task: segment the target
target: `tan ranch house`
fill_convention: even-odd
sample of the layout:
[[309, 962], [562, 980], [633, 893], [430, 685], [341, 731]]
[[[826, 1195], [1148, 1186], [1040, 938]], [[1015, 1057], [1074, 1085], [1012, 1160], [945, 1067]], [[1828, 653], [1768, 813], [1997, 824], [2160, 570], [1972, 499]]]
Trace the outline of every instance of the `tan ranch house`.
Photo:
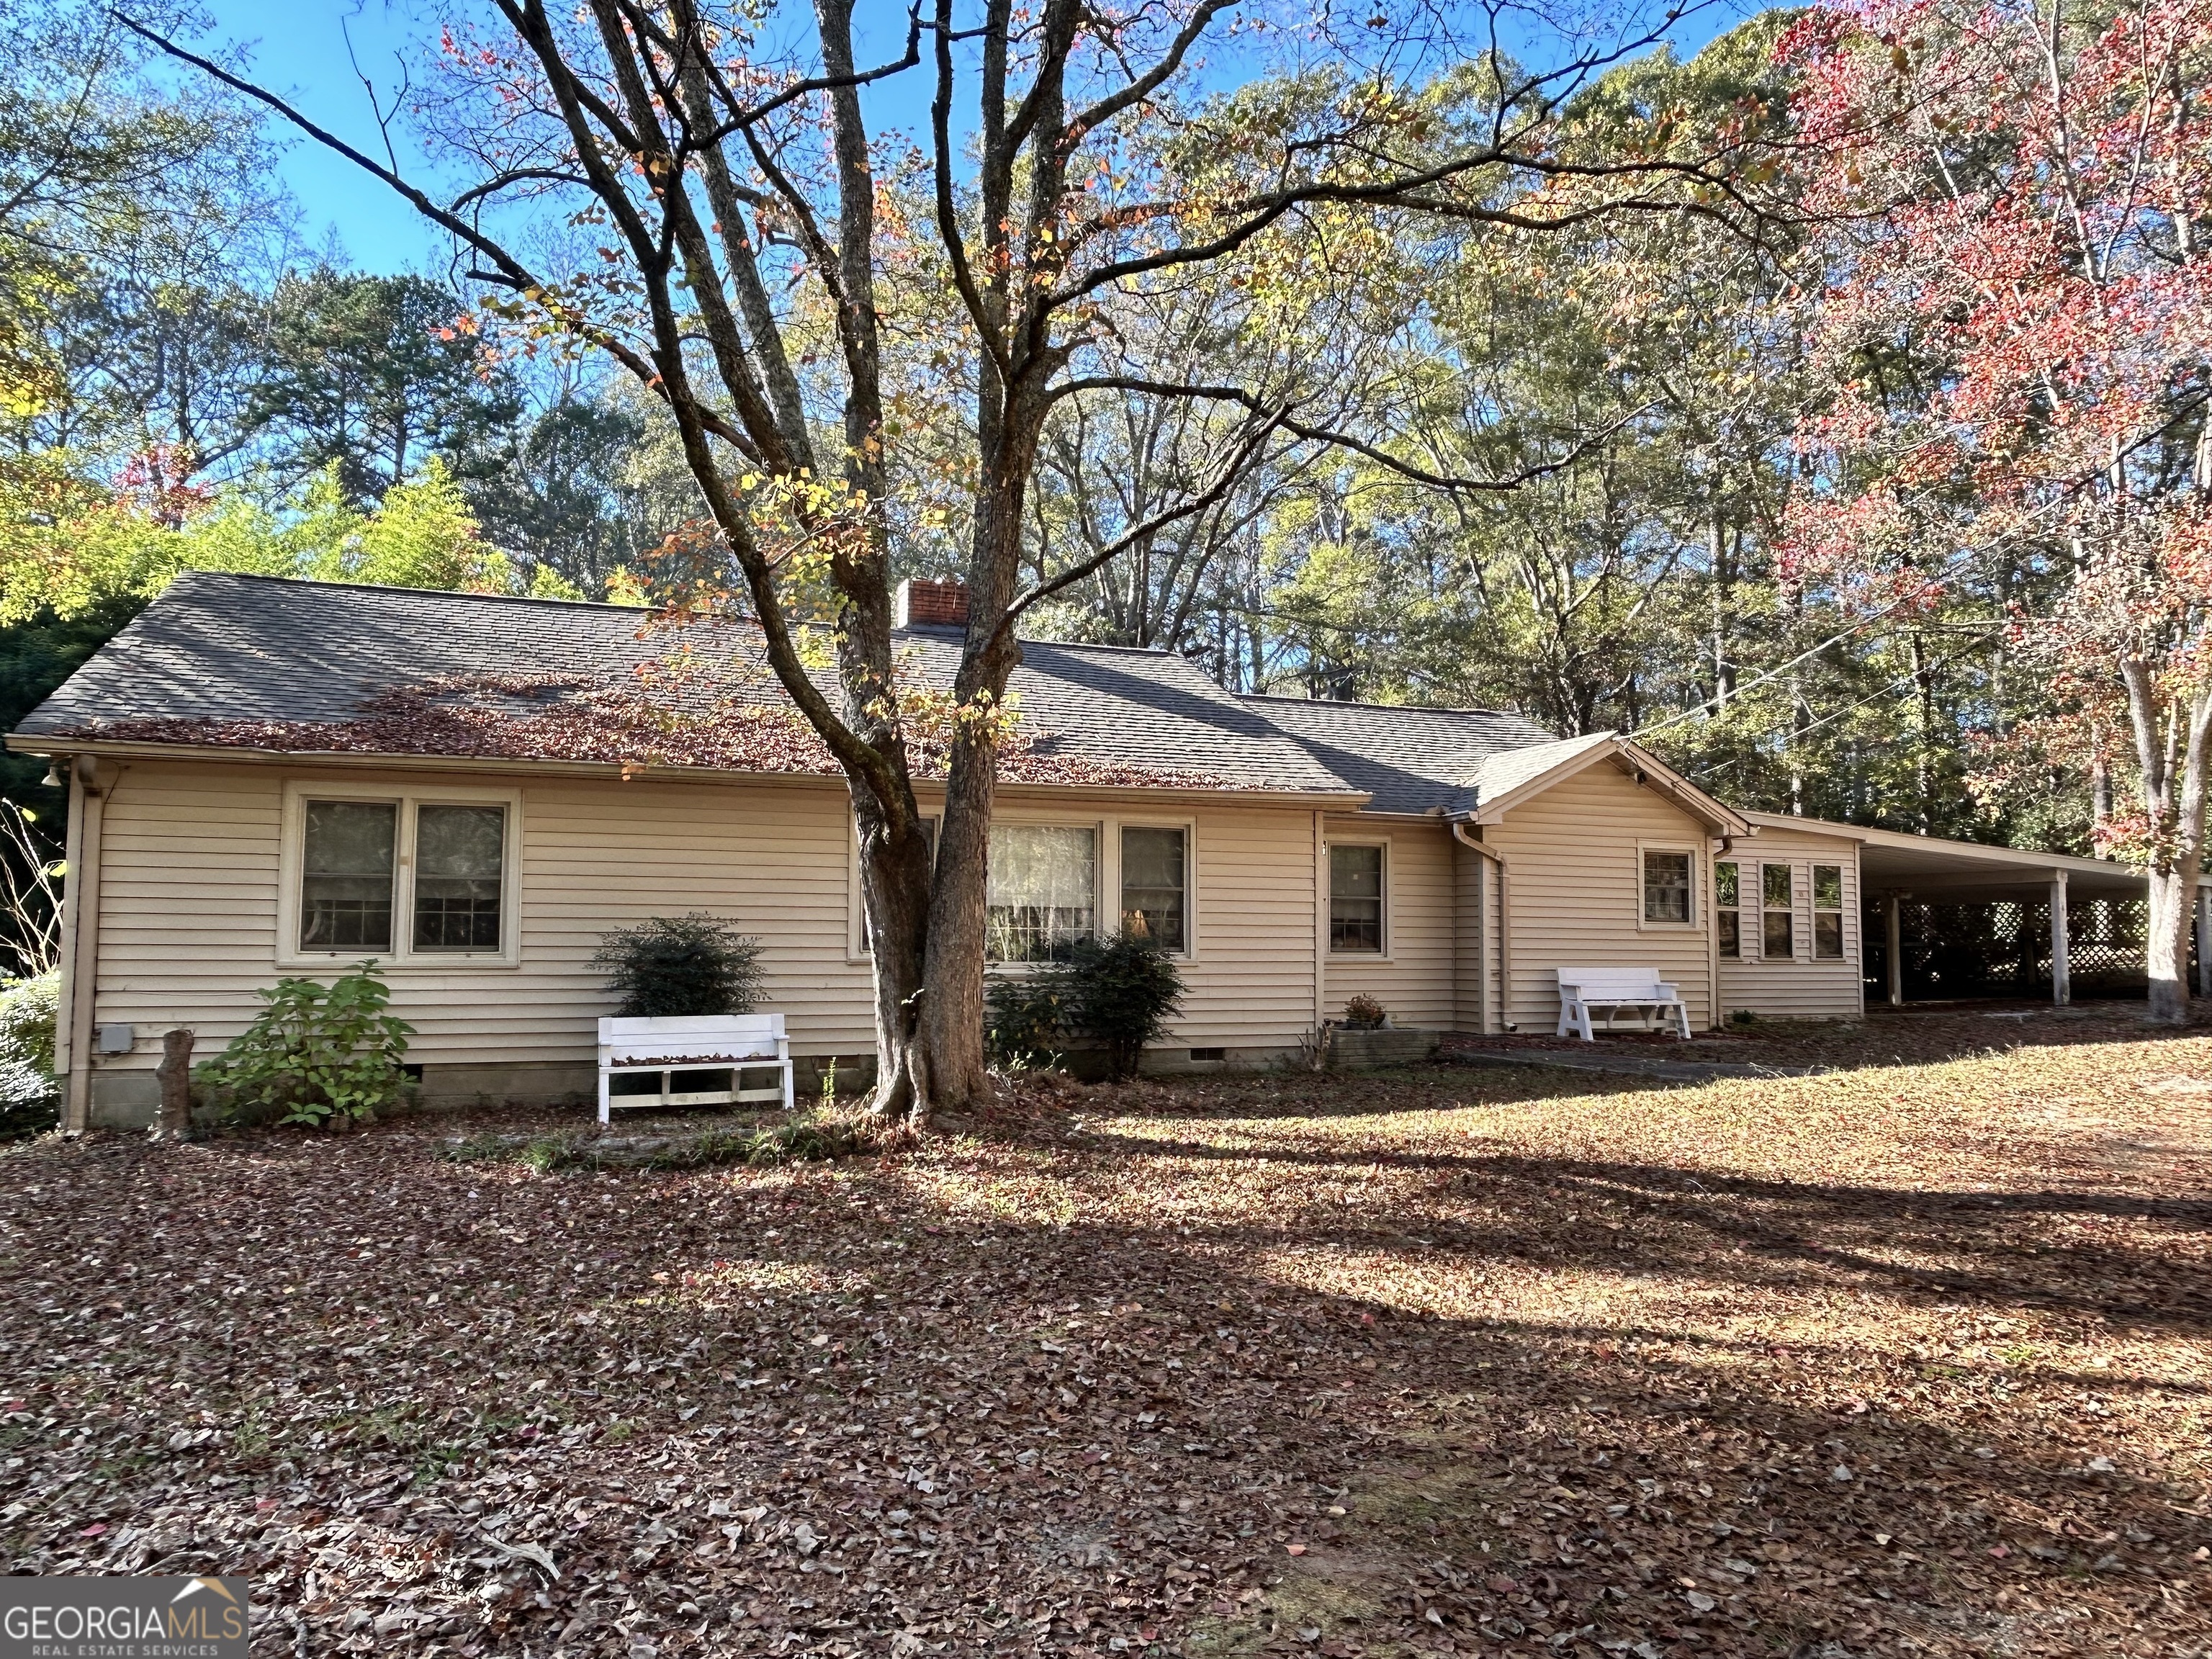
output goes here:
[[[62, 1039], [68, 1127], [149, 1121], [163, 1031], [190, 1025], [204, 1056], [243, 1030], [275, 980], [380, 961], [414, 1039], [426, 1100], [588, 1097], [597, 1021], [612, 1002], [588, 961], [604, 933], [647, 916], [700, 910], [730, 918], [763, 942], [770, 1010], [787, 1016], [795, 1057], [866, 1069], [873, 1033], [853, 823], [843, 782], [765, 675], [719, 665], [748, 659], [744, 637], [657, 630], [629, 607], [193, 574], [180, 579], [11, 734], [13, 750], [50, 757], [70, 784]], [[994, 957], [1018, 963], [1071, 935], [1139, 923], [1176, 949], [1188, 989], [1184, 1011], [1152, 1062], [1167, 1069], [1263, 1065], [1295, 1054], [1358, 993], [1378, 998], [1396, 1024], [1472, 1033], [1553, 1030], [1561, 964], [1650, 967], [1679, 986], [1700, 1029], [1744, 1008], [1771, 1015], [1851, 1017], [1862, 1012], [1861, 852], [1875, 831], [1736, 811], [1615, 735], [1559, 739], [1515, 714], [1234, 696], [1169, 653], [1031, 641], [1012, 683], [1022, 708], [994, 825], [989, 910]], [[902, 653], [920, 678], [949, 681], [965, 599], [955, 584], [913, 584], [902, 598]], [[2087, 861], [2008, 853], [2044, 867]]]

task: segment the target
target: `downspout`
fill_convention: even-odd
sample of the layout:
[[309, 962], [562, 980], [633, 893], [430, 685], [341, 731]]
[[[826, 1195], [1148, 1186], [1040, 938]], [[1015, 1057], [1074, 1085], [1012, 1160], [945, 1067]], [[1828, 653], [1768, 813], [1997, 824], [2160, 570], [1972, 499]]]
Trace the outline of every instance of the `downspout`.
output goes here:
[[1454, 839], [1496, 866], [1498, 878], [1498, 1023], [1501, 1031], [1510, 1031], [1515, 1026], [1509, 1018], [1510, 991], [1510, 912], [1508, 884], [1509, 867], [1505, 857], [1468, 833], [1465, 821], [1454, 819], [1451, 825]]
[[70, 765], [71, 805], [65, 879], [63, 954], [66, 1021], [58, 1031], [57, 1061], [67, 1068], [62, 1127], [66, 1134], [80, 1134], [89, 1127], [93, 1038], [96, 997], [102, 821], [106, 786], [101, 782], [98, 759], [78, 755]]
[[1313, 1023], [1317, 1059], [1322, 1056], [1322, 1033], [1327, 1019], [1325, 981], [1328, 934], [1328, 894], [1324, 814], [1317, 811], [1313, 815], [1314, 898], [1315, 912], [1313, 949]]

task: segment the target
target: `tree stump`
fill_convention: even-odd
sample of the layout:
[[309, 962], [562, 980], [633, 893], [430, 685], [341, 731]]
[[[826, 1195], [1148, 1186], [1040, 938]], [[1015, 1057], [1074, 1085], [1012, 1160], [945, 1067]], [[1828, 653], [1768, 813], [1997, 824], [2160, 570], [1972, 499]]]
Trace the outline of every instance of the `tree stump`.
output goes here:
[[168, 1030], [163, 1036], [163, 1058], [155, 1071], [160, 1087], [160, 1109], [155, 1138], [166, 1140], [185, 1140], [193, 1137], [190, 1073], [196, 1034], [190, 1029], [179, 1028]]

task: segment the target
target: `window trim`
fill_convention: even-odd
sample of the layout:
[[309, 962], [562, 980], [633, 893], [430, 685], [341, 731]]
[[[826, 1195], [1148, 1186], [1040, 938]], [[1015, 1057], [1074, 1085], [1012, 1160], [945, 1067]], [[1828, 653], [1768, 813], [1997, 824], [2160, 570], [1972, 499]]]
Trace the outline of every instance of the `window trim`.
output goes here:
[[1106, 894], [1110, 895], [1110, 908], [1119, 931], [1123, 887], [1121, 868], [1122, 832], [1127, 829], [1180, 830], [1184, 840], [1184, 946], [1169, 956], [1178, 963], [1195, 963], [1200, 960], [1198, 822], [1195, 817], [1134, 816], [1104, 819], [1103, 841], [1110, 849], [1101, 852], [1102, 881]]
[[[1352, 963], [1391, 963], [1395, 936], [1393, 912], [1393, 872], [1392, 838], [1386, 835], [1325, 835], [1322, 852], [1326, 896], [1332, 910], [1324, 919], [1328, 943], [1326, 953], [1328, 961]], [[1339, 846], [1375, 847], [1381, 850], [1381, 949], [1375, 952], [1339, 950], [1334, 943], [1333, 911], [1334, 899], [1333, 874], [1329, 867], [1329, 854]]]
[[[1724, 854], [1717, 854], [1708, 863], [1708, 883], [1711, 896], [1710, 908], [1713, 919], [1714, 950], [1717, 962], [1727, 963], [1757, 959], [1747, 957], [1744, 949], [1743, 873], [1747, 860], [1732, 850]], [[1732, 866], [1737, 872], [1737, 896], [1735, 905], [1723, 904], [1718, 870], [1722, 865]], [[1723, 915], [1733, 915], [1736, 921], [1737, 949], [1732, 955], [1724, 951], [1719, 920]]]
[[[522, 791], [513, 787], [385, 783], [335, 778], [286, 780], [283, 799], [275, 965], [325, 971], [367, 960], [386, 970], [425, 971], [513, 968], [520, 966], [520, 852], [522, 845]], [[392, 949], [380, 954], [356, 950], [303, 951], [299, 945], [307, 804], [309, 800], [392, 802], [398, 806], [393, 892], [393, 941]], [[501, 942], [499, 951], [418, 950], [413, 947], [416, 807], [422, 805], [499, 806], [505, 811], [501, 882]]]
[[[1633, 901], [1638, 931], [1693, 934], [1705, 931], [1701, 906], [1700, 867], [1706, 849], [1692, 844], [1639, 840], [1636, 844], [1634, 871], [1635, 885]], [[1682, 855], [1686, 860], [1689, 875], [1689, 899], [1686, 919], [1680, 921], [1652, 921], [1645, 916], [1645, 856], [1652, 853]]]
[[[1760, 877], [1758, 889], [1759, 927], [1757, 933], [1760, 951], [1755, 960], [1764, 963], [1797, 963], [1810, 960], [1804, 951], [1809, 949], [1809, 929], [1798, 927], [1804, 902], [1809, 902], [1809, 892], [1802, 903], [1796, 878], [1802, 864], [1798, 860], [1759, 858], [1756, 860]], [[1791, 919], [1791, 950], [1789, 955], [1770, 955], [1765, 949], [1765, 918], [1771, 914], [1787, 914]], [[1770, 867], [1783, 867], [1790, 872], [1790, 900], [1787, 907], [1769, 906], [1765, 899], [1765, 872]]]
[[[1808, 865], [1808, 896], [1810, 925], [1808, 939], [1812, 963], [1847, 963], [1851, 961], [1851, 935], [1844, 919], [1848, 913], [1849, 865], [1840, 859], [1830, 862], [1816, 860]], [[1835, 956], [1824, 956], [1820, 950], [1820, 928], [1821, 918], [1830, 915], [1836, 916], [1838, 949]], [[1831, 907], [1820, 903], [1818, 872], [1821, 868], [1832, 868], [1838, 872], [1837, 902]]]
[[[1003, 826], [1091, 828], [1098, 835], [1098, 854], [1096, 863], [1098, 887], [1094, 897], [1094, 917], [1104, 918], [1110, 913], [1118, 927], [1121, 885], [1121, 830], [1124, 828], [1180, 829], [1185, 836], [1186, 946], [1171, 958], [1180, 965], [1197, 965], [1203, 949], [1202, 873], [1197, 817], [1167, 814], [1097, 815], [1018, 806], [994, 813], [993, 823]], [[859, 863], [858, 826], [848, 812], [848, 963], [863, 968], [872, 964], [872, 953], [863, 943], [864, 902]], [[1038, 963], [993, 962], [986, 959], [988, 974], [1024, 974], [1036, 970]], [[920, 814], [942, 832], [942, 805], [928, 805]]]

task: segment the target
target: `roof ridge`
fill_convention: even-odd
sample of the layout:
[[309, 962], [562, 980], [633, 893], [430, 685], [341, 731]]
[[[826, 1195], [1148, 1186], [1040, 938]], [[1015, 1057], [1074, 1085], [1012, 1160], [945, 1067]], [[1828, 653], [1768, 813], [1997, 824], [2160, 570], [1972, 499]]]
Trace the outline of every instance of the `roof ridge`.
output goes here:
[[280, 575], [270, 573], [195, 568], [179, 573], [176, 582], [212, 578], [280, 584], [340, 592], [387, 592], [494, 603], [565, 606], [575, 609], [605, 609], [634, 615], [650, 611], [653, 607], [626, 605], [607, 600], [571, 599], [549, 595], [496, 593], [457, 589], [417, 587], [398, 584], [330, 580], [324, 579]]
[[1389, 704], [1344, 699], [1302, 697], [1277, 694], [1254, 693], [1231, 693], [1240, 701], [1299, 704], [1328, 708], [1359, 708], [1396, 713], [1412, 712], [1490, 715], [1534, 721], [1533, 717], [1517, 709], [1413, 703]]

